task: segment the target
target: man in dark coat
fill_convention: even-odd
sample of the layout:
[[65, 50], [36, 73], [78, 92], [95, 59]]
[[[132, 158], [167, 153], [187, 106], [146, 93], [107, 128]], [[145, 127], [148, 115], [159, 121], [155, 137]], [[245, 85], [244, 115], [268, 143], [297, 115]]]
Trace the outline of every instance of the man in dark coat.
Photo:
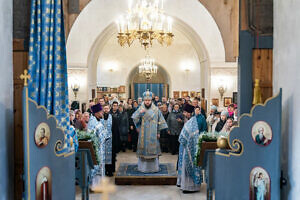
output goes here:
[[129, 121], [129, 140], [128, 147], [129, 149], [133, 149], [134, 152], [136, 152], [138, 136], [138, 133], [137, 133], [135, 125], [132, 118], [131, 118], [133, 114], [135, 111], [135, 110], [132, 105], [128, 105], [127, 113]]
[[[112, 108], [110, 112], [110, 113], [112, 117], [112, 164], [109, 164], [104, 167], [106, 167], [106, 171], [108, 176], [113, 176], [113, 174], [115, 171], [116, 155], [119, 151], [120, 138], [119, 127], [119, 117], [118, 106], [118, 102], [113, 102]], [[105, 110], [104, 111], [105, 113]]]
[[155, 96], [154, 100], [153, 98], [153, 103], [157, 106], [159, 105], [157, 105], [160, 101], [158, 96]]
[[[199, 107], [201, 112], [201, 113], [205, 119], [207, 118], [206, 114], [204, 110], [205, 109], [203, 109], [200, 107], [199, 106], [199, 102], [200, 102], [198, 98], [194, 98], [193, 102], [192, 100], [192, 104], [195, 108], [198, 107]], [[194, 111], [193, 114], [194, 115], [195, 115]]]
[[175, 155], [179, 150], [179, 145], [178, 138], [183, 127], [184, 123], [183, 115], [182, 112], [180, 112], [178, 104], [175, 104], [173, 109], [171, 113], [170, 113], [168, 117], [167, 122], [169, 128], [168, 133], [170, 135], [169, 144], [172, 155]]
[[[169, 151], [169, 147], [168, 149], [169, 143], [169, 139], [168, 130], [166, 129], [160, 131], [160, 143], [162, 152], [166, 152], [167, 154]], [[169, 114], [167, 104], [162, 104], [162, 106], [161, 111], [165, 120], [166, 121], [167, 121]]]
[[119, 124], [120, 142], [120, 147], [123, 152], [125, 152], [128, 141], [129, 124], [127, 112], [125, 111], [123, 105], [119, 105]]

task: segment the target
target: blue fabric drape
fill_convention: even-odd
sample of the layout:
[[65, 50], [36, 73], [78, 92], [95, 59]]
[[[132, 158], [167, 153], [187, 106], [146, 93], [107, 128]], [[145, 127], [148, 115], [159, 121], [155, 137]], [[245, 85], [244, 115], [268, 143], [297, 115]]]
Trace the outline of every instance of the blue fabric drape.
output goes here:
[[68, 135], [72, 135], [72, 129], [70, 129], [69, 114], [68, 90], [67, 75], [66, 52], [65, 43], [64, 20], [63, 15], [62, 0], [32, 0], [31, 5], [31, 22], [30, 33], [29, 56], [29, 73], [31, 76], [28, 87], [29, 91], [29, 97], [34, 100], [40, 105], [45, 106], [49, 113], [55, 116], [58, 122], [58, 124]]

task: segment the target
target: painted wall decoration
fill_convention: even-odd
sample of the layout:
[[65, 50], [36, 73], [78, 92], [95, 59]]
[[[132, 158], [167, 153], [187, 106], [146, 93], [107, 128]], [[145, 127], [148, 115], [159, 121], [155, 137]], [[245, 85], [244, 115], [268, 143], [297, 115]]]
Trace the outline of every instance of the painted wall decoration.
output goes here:
[[218, 107], [219, 105], [219, 99], [217, 98], [213, 98], [212, 101], [212, 105], [214, 105]]
[[118, 91], [118, 92], [123, 93], [125, 92], [125, 88], [127, 88], [123, 85], [121, 86], [119, 86]]
[[192, 98], [196, 97], [196, 92], [195, 91], [191, 91], [190, 94], [190, 95]]
[[51, 200], [52, 198], [52, 178], [50, 169], [48, 167], [44, 167], [42, 168], [41, 168], [37, 175], [36, 180], [36, 199], [44, 199]]
[[[37, 105], [36, 102], [28, 97], [28, 88], [25, 86], [23, 90], [23, 128], [24, 168], [24, 200], [37, 199], [52, 199], [56, 200], [65, 199], [75, 199], [75, 169], [74, 165], [75, 161], [74, 144], [73, 138], [66, 137], [63, 129], [57, 125], [57, 120], [53, 115], [49, 115], [45, 107]], [[44, 196], [48, 198], [39, 198]]]
[[180, 98], [180, 92], [178, 91], [173, 91], [173, 96], [175, 99]]
[[37, 127], [35, 131], [35, 143], [39, 148], [43, 148], [43, 147], [47, 146], [50, 139], [50, 129], [48, 125], [49, 124], [47, 124], [43, 122], [41, 123], [37, 126]]
[[270, 144], [272, 140], [272, 130], [270, 126], [267, 122], [263, 121], [259, 121], [255, 123], [252, 128], [252, 137], [255, 143], [259, 145], [266, 146]]
[[[215, 173], [214, 177], [215, 195], [216, 200], [270, 200], [280, 200], [281, 170], [280, 154], [281, 134], [282, 90], [279, 94], [272, 98], [268, 99], [264, 105], [258, 105], [254, 106], [249, 114], [243, 114], [239, 119], [238, 126], [232, 129], [228, 137], [228, 142], [231, 149], [230, 151], [221, 149], [216, 151], [215, 162]], [[271, 143], [266, 146], [258, 145], [254, 140], [252, 135], [253, 131], [257, 135], [258, 130], [261, 126], [264, 127], [264, 132], [272, 135]], [[262, 192], [266, 191], [264, 197], [259, 199], [253, 196], [257, 193], [259, 185]], [[263, 182], [265, 182], [265, 190], [264, 187]], [[252, 195], [252, 199], [248, 196]], [[258, 176], [262, 173], [261, 177]]]
[[201, 92], [197, 92], [197, 97], [200, 98], [201, 98]]
[[270, 189], [271, 181], [269, 175], [266, 170], [260, 167], [254, 167], [250, 174], [250, 200], [270, 200]]
[[232, 98], [230, 97], [224, 97], [224, 107], [228, 107], [231, 103], [232, 105]]
[[181, 97], [183, 98], [189, 96], [189, 92], [187, 91], [181, 91]]

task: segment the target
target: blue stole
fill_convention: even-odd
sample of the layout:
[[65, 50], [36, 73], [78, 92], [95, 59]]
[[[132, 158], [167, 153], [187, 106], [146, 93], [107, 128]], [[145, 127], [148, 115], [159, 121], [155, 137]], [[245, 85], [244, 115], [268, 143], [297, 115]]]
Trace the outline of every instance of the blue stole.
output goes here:
[[[202, 175], [201, 171], [201, 167], [197, 166], [194, 164], [196, 160], [197, 152], [197, 146], [200, 134], [199, 130], [198, 121], [196, 116], [195, 116], [190, 119], [190, 120], [186, 122], [181, 132], [179, 137], [180, 147], [179, 153], [178, 168], [178, 173], [179, 177], [182, 173], [182, 170], [186, 170], [187, 174], [191, 177], [192, 177], [195, 184], [201, 184], [203, 178]], [[181, 168], [183, 167], [183, 160], [185, 160], [185, 169]], [[185, 154], [183, 155], [184, 151], [185, 149]]]
[[112, 164], [112, 117], [110, 113], [109, 116], [107, 120], [101, 119], [100, 121], [103, 125], [104, 127], [107, 131], [109, 135], [109, 137], [105, 142], [105, 164]]
[[[144, 104], [144, 102], [132, 116], [132, 118], [136, 126], [140, 131], [139, 132], [139, 136], [137, 152], [138, 157], [144, 158], [145, 159], [149, 159], [156, 158], [161, 154], [159, 141], [157, 138], [157, 134], [158, 134], [160, 130], [167, 129], [168, 127], [166, 122], [160, 110], [159, 110], [153, 103], [149, 109], [146, 109]], [[145, 108], [146, 112], [141, 114], [140, 110]]]

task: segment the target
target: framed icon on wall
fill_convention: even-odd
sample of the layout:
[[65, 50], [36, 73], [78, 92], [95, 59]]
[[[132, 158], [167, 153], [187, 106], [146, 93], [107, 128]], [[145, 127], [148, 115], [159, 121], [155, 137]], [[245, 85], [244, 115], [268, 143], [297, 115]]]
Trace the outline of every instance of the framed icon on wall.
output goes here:
[[123, 93], [125, 93], [125, 86], [121, 86], [120, 85], [119, 90], [118, 92]]
[[214, 105], [218, 107], [219, 105], [219, 99], [217, 98], [213, 98], [212, 101], [212, 105]]
[[232, 105], [232, 97], [224, 97], [224, 107], [228, 107], [231, 103]]
[[190, 94], [191, 97], [194, 98], [196, 97], [196, 92], [195, 91], [191, 91]]
[[182, 91], [181, 94], [182, 99], [183, 98], [189, 96], [189, 92], [187, 91]]
[[173, 97], [176, 99], [180, 98], [180, 92], [178, 91], [173, 91]]

